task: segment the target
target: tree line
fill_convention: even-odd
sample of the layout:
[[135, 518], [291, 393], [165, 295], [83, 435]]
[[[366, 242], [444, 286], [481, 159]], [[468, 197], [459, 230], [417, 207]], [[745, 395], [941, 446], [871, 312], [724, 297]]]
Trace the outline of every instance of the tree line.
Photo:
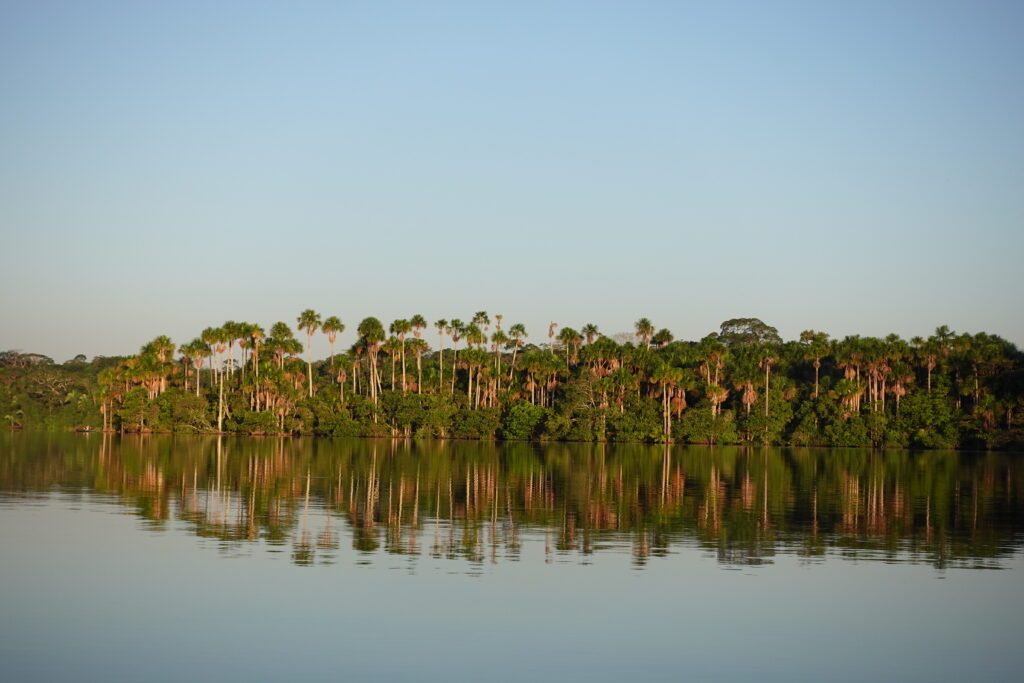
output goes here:
[[[168, 336], [158, 336], [131, 357], [86, 359], [80, 356], [59, 366], [44, 355], [0, 352], [0, 408], [10, 428], [45, 427], [130, 432], [178, 432], [385, 437], [799, 445], [938, 448], [1019, 448], [1024, 441], [1016, 416], [1024, 403], [1024, 374], [1019, 349], [997, 335], [956, 333], [943, 325], [927, 338], [849, 336], [835, 340], [825, 333], [806, 329], [797, 340], [783, 341], [775, 328], [756, 318], [733, 318], [699, 341], [680, 340], [642, 317], [631, 334], [605, 335], [592, 323], [576, 329], [553, 322], [533, 341], [524, 326], [481, 311], [462, 319], [427, 320], [419, 314], [385, 324], [373, 316], [359, 321], [356, 342], [346, 349], [336, 349], [337, 336], [346, 329], [340, 318], [305, 309], [291, 325], [278, 321], [267, 330], [257, 324], [229, 321], [177, 346]], [[328, 358], [312, 360], [313, 345], [326, 337]]]

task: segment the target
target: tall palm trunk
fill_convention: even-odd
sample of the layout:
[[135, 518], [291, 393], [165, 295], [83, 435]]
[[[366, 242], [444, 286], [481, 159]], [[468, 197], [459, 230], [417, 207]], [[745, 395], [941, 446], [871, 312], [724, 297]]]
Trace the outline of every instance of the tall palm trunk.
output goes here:
[[816, 400], [819, 396], [819, 380], [820, 358], [816, 358], [813, 365], [815, 369], [815, 384], [814, 397]]
[[367, 373], [367, 379], [369, 383], [368, 394], [371, 398], [372, 401], [376, 406], [377, 400], [378, 387], [376, 378], [377, 372], [377, 353], [375, 350], [371, 349], [368, 354], [369, 366]]
[[443, 392], [443, 353], [444, 352], [443, 341], [444, 336], [442, 332], [439, 331], [439, 393]]
[[457, 341], [453, 350], [452, 373], [452, 377], [450, 394], [454, 396], [455, 387], [457, 372]]
[[224, 378], [224, 374], [221, 372], [219, 380], [218, 405], [218, 433], [222, 432], [224, 409], [224, 389], [223, 384]]
[[513, 352], [513, 356], [511, 362], [510, 372], [509, 377], [509, 383], [511, 384], [513, 377], [517, 352], [519, 344], [517, 341], [514, 347]]
[[307, 350], [307, 362], [308, 384], [308, 394], [311, 399], [313, 395], [311, 364], [311, 351], [312, 333], [307, 333], [308, 339]]
[[375, 361], [373, 365], [375, 380], [376, 378], [376, 395], [379, 397], [383, 390], [383, 370], [379, 364], [379, 352], [375, 352]]
[[769, 425], [767, 419], [769, 415], [769, 393], [770, 371], [771, 363], [767, 362], [765, 364], [765, 441], [767, 444], [769, 432]]
[[406, 365], [406, 357], [405, 340], [403, 335], [401, 342], [402, 366], [402, 383], [403, 393], [407, 392]]
[[666, 444], [669, 442], [671, 430], [671, 423], [670, 406], [668, 390], [668, 383], [662, 383], [662, 397], [663, 419], [663, 428]]

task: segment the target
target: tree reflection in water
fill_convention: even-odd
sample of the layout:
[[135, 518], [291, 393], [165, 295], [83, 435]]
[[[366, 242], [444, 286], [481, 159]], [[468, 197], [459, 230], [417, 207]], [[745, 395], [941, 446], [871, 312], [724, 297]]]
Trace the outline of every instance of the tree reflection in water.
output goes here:
[[290, 552], [291, 561], [301, 565], [335, 562], [344, 536], [364, 561], [380, 554], [464, 559], [475, 565], [521, 560], [525, 547], [535, 547], [547, 562], [628, 548], [636, 566], [683, 548], [699, 548], [726, 565], [765, 564], [778, 553], [794, 554], [811, 563], [829, 556], [995, 569], [1021, 543], [1023, 477], [1020, 456], [1014, 454], [806, 449], [763, 449], [464, 442], [147, 436], [8, 434], [0, 442], [0, 490], [4, 495], [59, 490], [113, 496], [158, 530], [180, 520], [199, 537], [214, 539], [225, 552], [236, 552], [258, 543]]

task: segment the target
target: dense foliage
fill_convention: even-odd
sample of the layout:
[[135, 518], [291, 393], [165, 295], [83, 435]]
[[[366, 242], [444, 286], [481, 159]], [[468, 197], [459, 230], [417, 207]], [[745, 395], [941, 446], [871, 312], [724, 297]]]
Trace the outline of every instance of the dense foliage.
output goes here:
[[[1014, 418], [1024, 404], [1024, 367], [1021, 354], [1013, 344], [991, 334], [956, 334], [942, 326], [926, 339], [851, 337], [833, 341], [826, 333], [805, 330], [797, 341], [783, 342], [774, 328], [755, 318], [732, 319], [700, 341], [678, 341], [645, 318], [636, 322], [635, 338], [619, 343], [588, 324], [579, 331], [551, 323], [544, 344], [529, 344], [522, 324], [502, 328], [502, 317], [479, 312], [467, 324], [457, 319], [435, 321], [436, 350], [423, 339], [429, 324], [419, 315], [385, 326], [372, 316], [359, 323], [357, 343], [339, 354], [333, 346], [344, 324], [307, 309], [296, 320], [304, 345], [286, 323], [276, 322], [267, 334], [259, 325], [228, 322], [179, 347], [162, 335], [128, 358], [76, 358], [58, 366], [48, 357], [11, 351], [0, 353], [0, 412], [10, 428], [84, 428], [138, 432], [156, 431], [480, 439], [786, 444], [871, 447], [962, 448], [1020, 448], [1024, 434]], [[330, 345], [330, 358], [312, 362], [311, 351], [316, 333], [324, 332]]]

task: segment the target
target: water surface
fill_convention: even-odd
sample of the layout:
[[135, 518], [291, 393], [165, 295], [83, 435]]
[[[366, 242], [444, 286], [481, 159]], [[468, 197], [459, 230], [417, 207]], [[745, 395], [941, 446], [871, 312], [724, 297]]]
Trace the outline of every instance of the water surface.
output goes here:
[[1016, 676], [1018, 634], [1024, 626], [1024, 462], [1019, 455], [633, 446], [496, 444], [351, 440], [243, 439], [7, 434], [0, 438], [0, 680], [130, 680], [330, 678], [393, 680], [710, 680], [1006, 679]]

